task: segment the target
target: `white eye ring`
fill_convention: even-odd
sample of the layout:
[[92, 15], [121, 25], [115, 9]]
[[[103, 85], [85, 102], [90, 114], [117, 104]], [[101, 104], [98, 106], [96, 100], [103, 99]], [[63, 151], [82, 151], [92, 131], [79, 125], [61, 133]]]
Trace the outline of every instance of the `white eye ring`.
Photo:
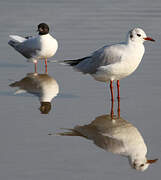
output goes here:
[[142, 34], [137, 34], [138, 37], [142, 36], [140, 35]]

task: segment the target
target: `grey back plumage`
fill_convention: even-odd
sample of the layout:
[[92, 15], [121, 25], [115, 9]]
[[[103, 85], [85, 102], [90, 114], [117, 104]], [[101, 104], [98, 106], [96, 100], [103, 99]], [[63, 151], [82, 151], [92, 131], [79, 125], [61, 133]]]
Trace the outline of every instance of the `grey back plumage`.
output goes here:
[[[116, 63], [120, 61], [121, 60], [121, 56], [119, 56], [119, 52], [120, 53], [118, 49], [118, 45], [116, 44], [117, 45], [105, 46], [97, 50], [89, 56], [86, 57], [81, 59], [75, 60], [71, 60], [69, 64], [74, 67], [74, 69], [81, 72], [85, 74], [92, 74], [96, 73], [96, 72], [100, 66], [104, 66]], [[119, 48], [121, 51], [123, 47], [121, 47], [125, 45], [123, 44], [119, 44]], [[112, 51], [111, 49], [112, 46]], [[115, 50], [116, 48], [116, 52]]]
[[7, 43], [11, 46], [25, 57], [29, 59], [31, 58], [35, 58], [34, 57], [37, 53], [37, 51], [41, 50], [41, 47], [39, 45], [39, 39], [37, 39], [34, 37], [27, 37], [25, 41], [24, 42], [20, 42], [12, 40], [11, 40]]

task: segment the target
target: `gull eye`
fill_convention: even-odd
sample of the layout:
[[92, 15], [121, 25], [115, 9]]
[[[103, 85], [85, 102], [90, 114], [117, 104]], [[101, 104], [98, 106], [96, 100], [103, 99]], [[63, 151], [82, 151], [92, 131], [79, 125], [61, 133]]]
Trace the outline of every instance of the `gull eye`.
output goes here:
[[143, 167], [144, 165], [145, 164], [141, 164], [140, 167]]
[[140, 35], [142, 34], [137, 34], [138, 37], [142, 36]]

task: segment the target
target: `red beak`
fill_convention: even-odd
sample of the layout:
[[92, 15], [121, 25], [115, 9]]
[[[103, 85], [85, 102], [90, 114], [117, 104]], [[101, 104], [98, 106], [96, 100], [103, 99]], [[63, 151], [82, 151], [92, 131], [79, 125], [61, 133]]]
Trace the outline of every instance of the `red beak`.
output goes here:
[[147, 38], [143, 38], [144, 40], [153, 41], [154, 43], [155, 40], [150, 37], [145, 37]]
[[156, 162], [157, 160], [158, 162], [158, 159], [155, 159], [151, 160], [147, 160], [147, 163], [151, 164]]

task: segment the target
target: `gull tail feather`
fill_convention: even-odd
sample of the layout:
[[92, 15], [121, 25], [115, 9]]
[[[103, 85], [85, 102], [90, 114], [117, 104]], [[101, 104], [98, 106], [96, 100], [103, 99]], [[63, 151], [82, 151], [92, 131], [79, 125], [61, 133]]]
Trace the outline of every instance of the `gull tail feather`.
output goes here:
[[48, 62], [53, 62], [65, 65], [75, 66], [80, 63], [80, 62], [89, 58], [91, 58], [89, 55], [88, 57], [80, 58], [82, 59], [69, 60], [65, 60], [61, 61], [57, 60], [52, 60]]
[[68, 132], [56, 133], [56, 135], [65, 136], [77, 136], [84, 137], [82, 134], [74, 129], [65, 129], [63, 128], [61, 129], [68, 130]]
[[8, 85], [11, 87], [15, 87], [19, 86], [19, 82], [17, 81]]
[[14, 47], [18, 44], [19, 44], [19, 43], [12, 40], [11, 40], [7, 43], [11, 46]]
[[80, 58], [82, 59], [70, 60], [64, 60], [64, 64], [65, 63], [71, 66], [74, 66], [78, 64], [82, 61], [86, 60], [87, 59], [91, 57], [89, 55], [88, 57]]

